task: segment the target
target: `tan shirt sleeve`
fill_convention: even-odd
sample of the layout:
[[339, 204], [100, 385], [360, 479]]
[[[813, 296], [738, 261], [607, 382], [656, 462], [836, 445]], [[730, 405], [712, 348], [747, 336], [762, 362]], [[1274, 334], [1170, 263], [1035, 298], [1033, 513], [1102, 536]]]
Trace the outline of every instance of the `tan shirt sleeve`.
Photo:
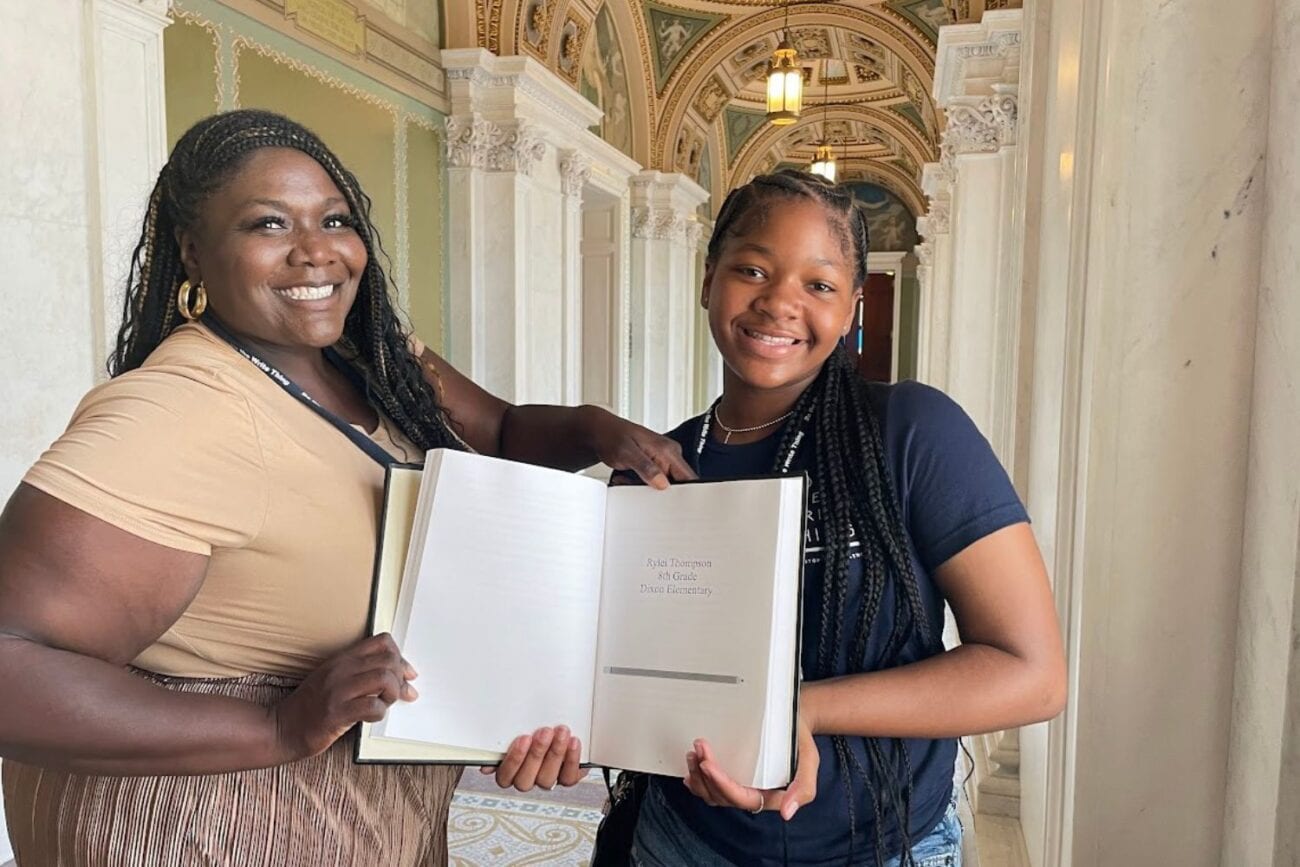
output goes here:
[[247, 399], [215, 372], [184, 367], [158, 366], [138, 369], [95, 388], [83, 399], [67, 429], [28, 472], [23, 481], [89, 514], [141, 538], [169, 547], [209, 556], [214, 547], [245, 547], [259, 534], [268, 506], [265, 465], [254, 418]]

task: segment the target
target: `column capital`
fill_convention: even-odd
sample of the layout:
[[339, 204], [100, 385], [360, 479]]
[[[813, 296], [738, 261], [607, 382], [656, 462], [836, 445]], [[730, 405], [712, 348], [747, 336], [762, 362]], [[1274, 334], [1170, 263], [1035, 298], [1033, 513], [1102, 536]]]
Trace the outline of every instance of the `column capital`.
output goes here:
[[561, 152], [560, 165], [561, 187], [564, 195], [572, 197], [580, 197], [584, 187], [590, 177], [592, 166], [592, 161], [588, 155], [576, 150], [568, 149]]
[[1018, 119], [1018, 97], [1015, 85], [997, 84], [993, 95], [988, 97], [959, 97], [952, 99], [945, 108], [947, 120], [941, 143], [942, 161], [949, 167], [958, 155], [970, 153], [991, 153], [1016, 144]]
[[665, 173], [648, 169], [629, 179], [632, 210], [632, 233], [634, 238], [657, 240], [674, 240], [696, 246], [701, 230], [694, 214], [698, 206], [708, 198], [708, 193], [688, 177], [679, 173]]
[[476, 114], [448, 116], [445, 123], [447, 155], [451, 167], [498, 171], [513, 171], [528, 177], [545, 154], [546, 144], [539, 133], [531, 124], [521, 121], [505, 124], [495, 123]]

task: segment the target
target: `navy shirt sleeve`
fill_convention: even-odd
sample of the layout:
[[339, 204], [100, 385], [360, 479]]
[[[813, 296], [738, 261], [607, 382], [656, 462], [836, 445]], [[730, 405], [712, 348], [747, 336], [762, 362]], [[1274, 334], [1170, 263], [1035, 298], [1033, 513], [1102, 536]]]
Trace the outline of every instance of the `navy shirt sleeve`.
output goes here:
[[966, 413], [952, 399], [937, 389], [915, 382], [903, 382], [889, 389], [882, 433], [896, 473], [895, 479], [908, 528], [923, 567], [929, 572], [981, 538], [1007, 526], [1028, 521], [1026, 510], [989, 443]]

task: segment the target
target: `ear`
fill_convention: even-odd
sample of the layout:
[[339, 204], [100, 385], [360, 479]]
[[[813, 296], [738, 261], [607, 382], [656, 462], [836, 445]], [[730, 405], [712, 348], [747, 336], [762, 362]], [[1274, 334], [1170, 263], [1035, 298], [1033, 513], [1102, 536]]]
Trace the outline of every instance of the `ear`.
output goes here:
[[180, 258], [186, 272], [187, 279], [195, 283], [201, 282], [202, 278], [201, 269], [199, 264], [195, 234], [192, 229], [185, 230], [179, 229], [175, 230], [174, 236], [179, 248]]
[[700, 301], [702, 309], [708, 310], [712, 279], [714, 274], [714, 264], [710, 262], [705, 264], [704, 274], [702, 279]]

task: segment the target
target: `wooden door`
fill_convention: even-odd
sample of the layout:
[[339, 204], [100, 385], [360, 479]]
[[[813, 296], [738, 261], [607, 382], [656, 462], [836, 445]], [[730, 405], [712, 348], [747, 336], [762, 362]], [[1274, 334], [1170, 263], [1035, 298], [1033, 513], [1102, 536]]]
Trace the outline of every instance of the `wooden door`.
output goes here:
[[850, 332], [850, 351], [856, 358], [859, 371], [865, 379], [886, 382], [892, 381], [893, 341], [893, 310], [895, 302], [894, 276], [883, 273], [871, 273], [868, 277], [853, 328]]

